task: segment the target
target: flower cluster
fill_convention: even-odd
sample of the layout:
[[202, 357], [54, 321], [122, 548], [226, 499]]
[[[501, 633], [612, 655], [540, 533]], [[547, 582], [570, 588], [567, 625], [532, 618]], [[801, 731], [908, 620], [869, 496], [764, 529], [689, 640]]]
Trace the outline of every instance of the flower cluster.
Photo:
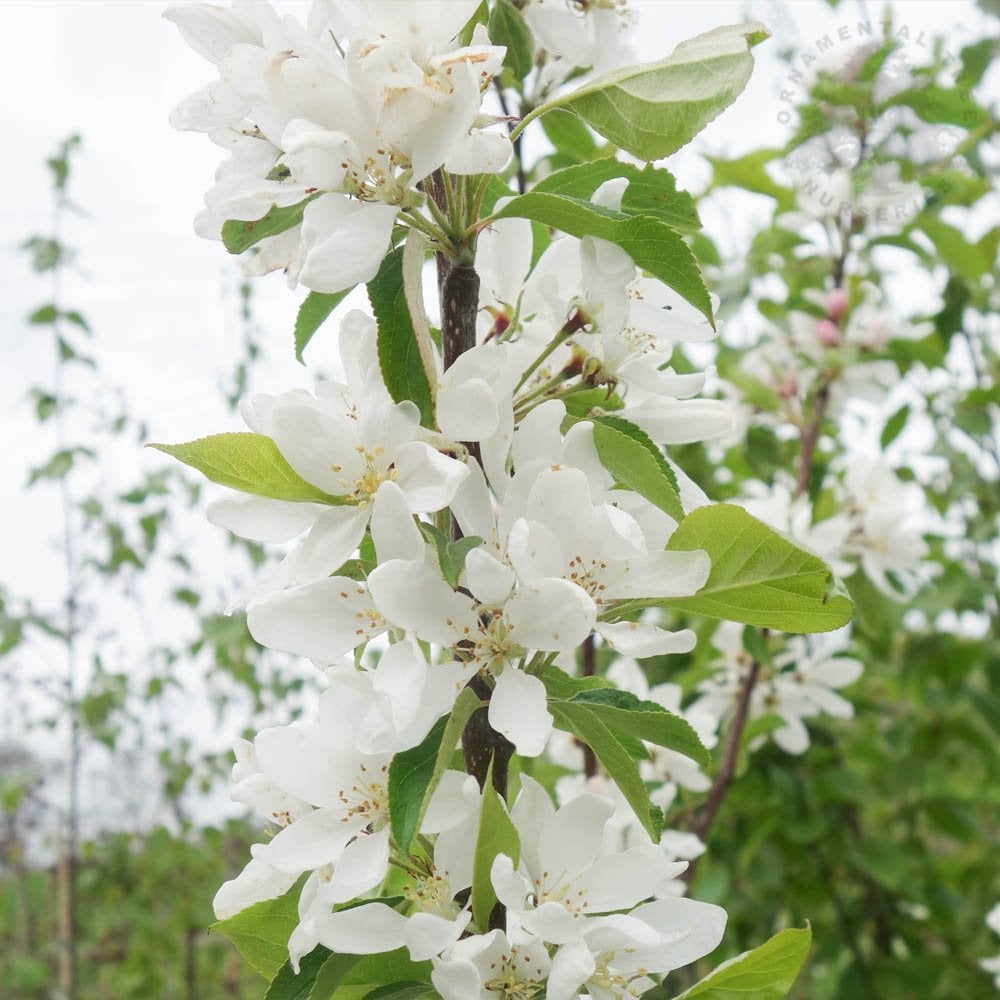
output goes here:
[[237, 4], [231, 11], [206, 4], [171, 7], [166, 16], [177, 24], [190, 45], [218, 68], [219, 78], [178, 104], [171, 119], [175, 128], [203, 132], [230, 154], [219, 170], [196, 226], [201, 235], [220, 239], [226, 220], [256, 222], [276, 210], [294, 213], [295, 224], [258, 242], [246, 267], [252, 275], [280, 269], [309, 288], [331, 294], [374, 277], [397, 225], [421, 228], [429, 218], [428, 178], [442, 166], [457, 176], [498, 172], [510, 157], [510, 142], [482, 110], [483, 94], [502, 65], [504, 48], [492, 45], [480, 25], [465, 46], [454, 40], [479, 7], [477, 0], [432, 0], [418, 4], [345, 2], [313, 4], [306, 28], [290, 17], [280, 18], [265, 4]]
[[[351, 286], [366, 282], [375, 318], [355, 309], [338, 326], [341, 378], [314, 389], [253, 396], [241, 407], [250, 432], [161, 447], [235, 490], [210, 505], [208, 516], [239, 536], [282, 547], [282, 558], [236, 602], [260, 645], [313, 660], [325, 681], [316, 712], [238, 744], [234, 798], [254, 809], [268, 826], [249, 862], [214, 901], [221, 919], [297, 890], [298, 924], [287, 942], [291, 969], [321, 946], [343, 956], [405, 951], [443, 999], [638, 997], [718, 945], [726, 912], [684, 896], [678, 877], [705, 846], [691, 834], [661, 830], [677, 787], [701, 791], [718, 719], [697, 710], [682, 713], [676, 684], [650, 687], [636, 661], [694, 648], [696, 632], [648, 607], [698, 599], [712, 573], [717, 529], [683, 530], [704, 495], [664, 454], [663, 446], [700, 442], [731, 432], [734, 418], [725, 403], [700, 397], [707, 373], [672, 368], [675, 344], [715, 337], [712, 303], [691, 252], [667, 219], [684, 228], [698, 223], [691, 199], [666, 171], [613, 160], [564, 170], [561, 187], [539, 204], [517, 164], [519, 196], [496, 177], [546, 95], [584, 71], [607, 67], [627, 16], [622, 0], [480, 4], [478, 0], [327, 0], [314, 4], [305, 27], [256, 3], [172, 8], [168, 15], [221, 76], [175, 110], [174, 125], [203, 131], [231, 152], [207, 198], [198, 227], [230, 250], [251, 250], [251, 273], [280, 269], [312, 290], [306, 303], [329, 314]], [[716, 63], [717, 114], [743, 86], [760, 25], [717, 29], [671, 59]], [[556, 803], [513, 757], [580, 754], [585, 743], [595, 765], [586, 784], [559, 782]], [[628, 126], [619, 144], [631, 153], [667, 149], [657, 132], [680, 145], [698, 129], [685, 116], [648, 132]], [[581, 117], [607, 138], [624, 116], [670, 113], [640, 87], [609, 119], [584, 107]], [[491, 85], [519, 96], [523, 118], [508, 134], [491, 129], [483, 98]], [[618, 657], [606, 676], [577, 676], [573, 657], [581, 649]], [[440, 312], [429, 315], [422, 302], [424, 265], [435, 255]], [[669, 78], [669, 67], [641, 68], [653, 95]], [[777, 537], [739, 511], [743, 527], [768, 541]]]

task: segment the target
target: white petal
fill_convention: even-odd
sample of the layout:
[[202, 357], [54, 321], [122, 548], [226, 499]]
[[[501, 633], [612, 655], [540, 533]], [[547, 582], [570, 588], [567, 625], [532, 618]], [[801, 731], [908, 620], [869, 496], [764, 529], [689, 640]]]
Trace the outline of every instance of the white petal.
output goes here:
[[270, 414], [270, 433], [282, 455], [299, 475], [325, 492], [339, 496], [353, 491], [353, 485], [363, 472], [363, 466], [356, 451], [357, 439], [354, 429], [347, 420], [323, 412], [312, 405], [289, 403], [272, 407]]
[[391, 233], [398, 211], [395, 205], [356, 202], [340, 195], [330, 194], [321, 196], [307, 205], [303, 216], [302, 235], [306, 256], [300, 275], [301, 284], [315, 291], [331, 293], [345, 290], [374, 278], [388, 249]]
[[586, 919], [572, 915], [561, 903], [545, 902], [536, 909], [526, 912], [521, 919], [524, 929], [546, 941], [556, 944], [565, 944], [579, 939], [586, 928]]
[[466, 585], [474, 597], [482, 604], [496, 606], [503, 604], [510, 594], [516, 580], [514, 571], [493, 557], [483, 548], [471, 550], [467, 555], [465, 563]]
[[580, 987], [595, 973], [596, 963], [590, 948], [580, 940], [562, 946], [555, 955], [546, 985], [546, 1000], [576, 1000]]
[[580, 884], [586, 887], [588, 901], [593, 912], [600, 913], [629, 909], [656, 892], [667, 876], [668, 864], [666, 857], [660, 847], [650, 844], [633, 847], [623, 852], [599, 857], [580, 880]]
[[551, 651], [567, 651], [577, 648], [590, 633], [596, 617], [596, 609], [592, 600], [584, 590], [562, 579], [546, 579], [533, 586], [522, 586], [505, 605], [505, 615], [514, 641], [527, 649]]
[[405, 939], [406, 917], [382, 903], [369, 903], [341, 911], [316, 917], [312, 929], [320, 943], [334, 952], [349, 954], [375, 954], [380, 952], [391, 951], [403, 946]]
[[213, 901], [214, 914], [218, 920], [225, 920], [253, 904], [264, 900], [277, 898], [289, 890], [298, 878], [298, 873], [288, 873], [277, 869], [254, 857], [237, 877], [224, 883], [217, 892]]
[[687, 629], [674, 632], [667, 631], [647, 623], [638, 622], [603, 623], [599, 622], [595, 625], [595, 630], [617, 651], [624, 655], [637, 659], [666, 654], [690, 652], [696, 645], [696, 635], [692, 630]]
[[531, 884], [518, 872], [514, 868], [510, 857], [501, 853], [494, 860], [491, 868], [490, 879], [499, 901], [510, 911], [517, 914], [523, 914], [526, 900], [532, 890]]
[[474, 777], [458, 771], [448, 770], [443, 775], [431, 798], [420, 829], [423, 834], [436, 834], [452, 828], [472, 816], [478, 813], [481, 803], [479, 786]]
[[707, 440], [732, 431], [734, 426], [734, 415], [728, 404], [719, 400], [700, 399], [680, 401], [664, 397], [652, 397], [637, 405], [625, 407], [619, 415], [637, 424], [658, 444], [680, 444]]
[[422, 563], [392, 560], [377, 567], [369, 577], [368, 584], [380, 612], [396, 626], [413, 632], [424, 639], [448, 648], [466, 635], [474, 635], [478, 630], [479, 624], [470, 599], [453, 591], [443, 579]]
[[373, 602], [367, 591], [355, 581], [345, 578], [333, 577], [281, 591], [261, 599], [249, 608], [247, 621], [250, 634], [264, 646], [296, 654], [327, 664], [333, 663], [360, 644], [384, 632], [387, 626], [375, 610]]
[[322, 890], [323, 898], [333, 904], [347, 902], [358, 897], [381, 884], [387, 875], [389, 860], [389, 830], [387, 826], [383, 830], [364, 836], [358, 836], [345, 848], [336, 865], [331, 880]]
[[253, 845], [252, 852], [254, 857], [282, 871], [296, 874], [337, 862], [346, 844], [365, 823], [364, 817], [346, 817], [342, 808], [325, 808], [316, 810], [281, 830], [266, 844]]
[[549, 528], [539, 522], [520, 518], [515, 522], [508, 535], [508, 556], [520, 579], [527, 584], [537, 584], [545, 578], [559, 578], [570, 571], [569, 558], [559, 540]]
[[406, 496], [396, 483], [387, 481], [382, 484], [376, 493], [371, 514], [371, 531], [379, 563], [395, 559], [414, 561], [422, 561], [425, 547], [423, 537], [413, 518]]
[[694, 962], [713, 951], [722, 940], [727, 920], [726, 911], [720, 907], [687, 898], [675, 898], [655, 901], [641, 906], [632, 912], [632, 917], [640, 919], [654, 927], [664, 940], [655, 946], [648, 948], [640, 948], [627, 957], [636, 968], [659, 973], [666, 973]]
[[499, 406], [490, 385], [481, 378], [471, 378], [441, 386], [436, 399], [436, 417], [442, 433], [456, 440], [481, 441], [495, 433], [499, 422]]
[[422, 442], [409, 442], [395, 454], [394, 464], [398, 477], [396, 481], [405, 496], [412, 513], [431, 513], [439, 510], [450, 504], [461, 484], [469, 473], [467, 466]]
[[610, 599], [622, 599], [648, 597], [682, 597], [696, 593], [707, 581], [711, 568], [711, 560], [703, 550], [686, 551], [667, 551], [648, 553], [628, 560], [624, 572], [615, 578], [610, 578], [604, 596]]
[[546, 690], [540, 679], [516, 668], [509, 662], [498, 680], [490, 700], [488, 714], [490, 725], [514, 744], [518, 754], [527, 757], [535, 757], [543, 752], [552, 731], [553, 718], [546, 708]]
[[591, 866], [600, 853], [606, 824], [615, 811], [614, 802], [608, 798], [591, 794], [585, 794], [560, 807], [543, 831], [539, 846], [539, 862], [545, 870], [554, 873], [564, 873], [565, 881], [575, 879]]
[[291, 574], [298, 583], [308, 583], [327, 577], [345, 564], [356, 552], [365, 533], [371, 512], [370, 508], [346, 505], [329, 507], [319, 516], [302, 545], [291, 560]]
[[405, 943], [414, 962], [425, 961], [439, 954], [458, 940], [471, 918], [471, 914], [463, 911], [452, 921], [430, 913], [415, 913], [408, 920], [405, 935]]
[[538, 858], [538, 848], [543, 830], [555, 812], [555, 808], [549, 795], [539, 783], [528, 775], [522, 775], [520, 792], [511, 810], [511, 817], [519, 833], [522, 851], [522, 862], [533, 877], [541, 874], [543, 868]]
[[241, 537], [263, 542], [280, 543], [294, 538], [310, 527], [317, 517], [327, 509], [325, 505], [305, 502], [290, 502], [242, 494], [213, 501], [207, 508], [206, 516], [211, 523], [221, 526]]

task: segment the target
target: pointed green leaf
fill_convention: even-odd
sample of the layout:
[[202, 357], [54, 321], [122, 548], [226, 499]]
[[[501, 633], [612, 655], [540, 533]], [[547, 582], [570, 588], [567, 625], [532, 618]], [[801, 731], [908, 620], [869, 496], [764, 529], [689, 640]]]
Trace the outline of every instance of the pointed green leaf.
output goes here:
[[432, 1000], [440, 995], [428, 984], [413, 982], [401, 982], [386, 985], [373, 991], [366, 996], [365, 1000]]
[[663, 813], [651, 805], [646, 787], [639, 773], [636, 761], [617, 737], [596, 715], [590, 706], [570, 702], [550, 702], [549, 707], [557, 727], [570, 733], [589, 746], [624, 796], [635, 814], [654, 842], [658, 842], [662, 831]]
[[413, 836], [418, 831], [432, 796], [444, 772], [448, 767], [464, 727], [475, 710], [480, 707], [480, 700], [468, 687], [459, 694], [449, 716], [440, 720], [419, 746], [396, 755], [390, 765], [388, 793], [391, 829], [397, 844], [404, 852], [408, 850]]
[[419, 526], [426, 539], [434, 545], [442, 575], [446, 581], [453, 589], [457, 589], [467, 554], [482, 545], [483, 539], [477, 536], [466, 536], [456, 541], [450, 541], [437, 527], [423, 521]]
[[605, 138], [642, 160], [654, 160], [667, 156], [683, 146], [734, 101], [743, 90], [754, 66], [750, 49], [771, 34], [756, 21], [744, 24], [720, 27], [679, 44], [670, 56], [658, 62], [620, 69], [592, 80], [576, 90], [560, 96], [537, 109], [525, 122], [559, 106], [572, 111]]
[[611, 682], [601, 676], [579, 677], [569, 675], [556, 666], [552, 665], [547, 667], [541, 677], [548, 696], [550, 700], [569, 700], [582, 691], [612, 688]]
[[703, 766], [710, 763], [711, 755], [688, 722], [654, 702], [640, 699], [631, 693], [611, 688], [581, 691], [572, 698], [571, 705], [584, 705], [609, 728], [616, 732], [621, 731], [645, 741], [683, 754]]
[[271, 982], [263, 1000], [310, 1000], [317, 977], [332, 953], [324, 947], [320, 946], [301, 959], [299, 973], [295, 972], [290, 961], [286, 960]]
[[671, 536], [667, 548], [682, 551], [701, 549], [707, 552], [713, 565], [705, 586], [691, 597], [649, 602], [715, 618], [789, 632], [812, 633], [832, 630], [844, 626], [850, 619], [854, 607], [825, 562], [735, 505], [717, 504], [694, 509]]
[[588, 127], [575, 115], [568, 111], [553, 109], [541, 119], [542, 128], [549, 140], [560, 154], [580, 163], [585, 163], [594, 159], [598, 152], [598, 145]]
[[230, 939], [253, 969], [270, 981], [288, 960], [287, 942], [299, 921], [298, 902], [301, 887], [297, 885], [279, 898], [259, 902], [226, 919], [212, 924], [209, 929], [220, 932]]
[[629, 255], [637, 266], [665, 283], [714, 323], [711, 302], [697, 263], [691, 251], [679, 234], [658, 219], [645, 216], [633, 216], [594, 205], [585, 199], [533, 190], [509, 201], [492, 219], [519, 217], [533, 220], [577, 237], [592, 236], [617, 244]]
[[488, 30], [490, 39], [494, 44], [506, 47], [503, 65], [511, 71], [517, 80], [523, 80], [532, 69], [534, 58], [534, 43], [531, 31], [520, 11], [508, 0], [496, 0], [489, 18]]
[[667, 170], [648, 164], [644, 169], [613, 159], [604, 159], [568, 167], [554, 172], [541, 180], [532, 188], [533, 192], [554, 193], [589, 200], [599, 186], [614, 178], [625, 178], [629, 182], [622, 199], [621, 211], [628, 215], [641, 215], [657, 218], [679, 232], [696, 232], [701, 226], [694, 199], [686, 192], [677, 190], [675, 177]]
[[811, 944], [811, 929], [792, 929], [781, 932], [759, 947], [724, 963], [695, 986], [679, 996], [675, 1000], [781, 1000], [789, 994], [808, 955]]
[[223, 223], [221, 234], [224, 246], [232, 254], [240, 254], [263, 239], [280, 234], [301, 223], [306, 205], [313, 199], [309, 197], [295, 205], [286, 207], [273, 206], [261, 219], [249, 221], [230, 220]]
[[347, 289], [341, 292], [333, 293], [310, 292], [301, 304], [297, 314], [294, 331], [295, 356], [298, 361], [303, 362], [303, 352], [319, 328], [352, 289]]
[[[388, 984], [405, 982], [410, 983], [425, 982], [430, 984], [431, 962], [416, 963], [410, 959], [407, 949], [402, 948], [395, 951], [364, 956], [332, 956], [318, 977], [309, 1000], [365, 1000], [372, 992]], [[351, 968], [342, 972], [338, 966], [331, 966], [333, 959], [354, 958]], [[324, 975], [328, 968], [332, 971], [329, 977]]]
[[510, 857], [516, 869], [520, 859], [520, 842], [518, 833], [509, 815], [506, 804], [493, 786], [491, 762], [482, 796], [481, 813], [474, 856], [473, 880], [471, 894], [473, 918], [480, 930], [485, 933], [488, 929], [490, 915], [497, 901], [490, 875], [494, 859], [501, 854]]
[[329, 1000], [333, 995], [344, 979], [358, 963], [362, 960], [362, 956], [341, 954], [327, 952], [324, 963], [317, 974], [309, 994], [309, 1000]]
[[626, 420], [613, 416], [596, 416], [590, 418], [594, 425], [593, 438], [601, 462], [618, 483], [639, 494], [679, 522], [685, 517], [675, 473], [658, 447], [642, 429]]
[[418, 406], [424, 426], [433, 427], [432, 390], [426, 374], [406, 297], [403, 276], [403, 248], [396, 248], [385, 257], [377, 274], [367, 285], [368, 295], [377, 323], [377, 348], [379, 363], [385, 384], [394, 401], [412, 400]]
[[448, 718], [441, 718], [418, 746], [396, 754], [390, 764], [388, 776], [388, 791], [390, 823], [393, 836], [401, 850], [407, 851], [419, 825], [425, 793], [432, 778]]
[[343, 498], [327, 494], [300, 477], [292, 468], [271, 439], [263, 435], [245, 432], [219, 434], [174, 445], [152, 443], [146, 446], [166, 453], [200, 472], [213, 482], [250, 494], [282, 500], [342, 504]]

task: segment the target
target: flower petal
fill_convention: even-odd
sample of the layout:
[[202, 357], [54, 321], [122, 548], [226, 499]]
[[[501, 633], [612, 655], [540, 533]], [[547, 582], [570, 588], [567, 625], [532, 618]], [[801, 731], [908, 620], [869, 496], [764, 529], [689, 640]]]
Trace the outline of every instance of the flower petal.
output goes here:
[[553, 727], [553, 718], [546, 708], [546, 690], [540, 679], [516, 668], [509, 662], [497, 682], [489, 703], [488, 714], [490, 725], [514, 744], [518, 754], [527, 757], [536, 757], [544, 751]]
[[335, 952], [346, 954], [373, 954], [394, 950], [404, 945], [407, 918], [384, 903], [370, 903], [333, 913], [320, 915], [311, 922], [313, 932], [321, 944]]

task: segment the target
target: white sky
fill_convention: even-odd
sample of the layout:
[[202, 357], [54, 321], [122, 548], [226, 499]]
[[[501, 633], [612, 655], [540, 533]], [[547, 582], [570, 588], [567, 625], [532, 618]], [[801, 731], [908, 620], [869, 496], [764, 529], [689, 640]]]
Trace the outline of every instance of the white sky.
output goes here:
[[[151, 440], [180, 441], [217, 431], [241, 429], [219, 400], [218, 383], [239, 343], [234, 266], [220, 245], [195, 237], [191, 222], [222, 153], [201, 135], [173, 133], [166, 120], [173, 104], [211, 79], [213, 68], [188, 49], [173, 26], [159, 16], [165, 4], [151, 0], [0, 0], [0, 36], [6, 41], [0, 72], [5, 141], [0, 163], [0, 189], [5, 193], [0, 238], [0, 442], [4, 458], [0, 487], [0, 584], [49, 604], [64, 589], [61, 567], [52, 545], [59, 513], [54, 489], [23, 490], [28, 468], [51, 453], [53, 440], [36, 427], [26, 396], [31, 386], [51, 383], [51, 339], [46, 328], [28, 327], [25, 315], [47, 300], [47, 281], [33, 276], [18, 245], [31, 234], [48, 232], [50, 205], [49, 177], [42, 164], [63, 137], [76, 131], [84, 140], [73, 171], [71, 195], [89, 217], [70, 220], [66, 240], [78, 248], [86, 277], [67, 280], [64, 306], [81, 310], [95, 329], [100, 366], [107, 381], [126, 387], [134, 415], [147, 421]], [[779, 3], [768, 0], [631, 0], [642, 27], [636, 39], [642, 59], [662, 58], [679, 41], [719, 25], [757, 18], [770, 26], [775, 38], [755, 50], [759, 64], [745, 94], [699, 139], [699, 149], [732, 155], [787, 141], [789, 127], [778, 122], [779, 95], [789, 70], [780, 53], [814, 52], [819, 37], [880, 14], [881, 4], [847, 1], [837, 13], [820, 0]], [[254, 388], [269, 392], [310, 385], [313, 376], [293, 360], [291, 332], [300, 292], [291, 294], [279, 275], [255, 282], [256, 317], [265, 332], [268, 361], [256, 373]], [[912, 39], [947, 32], [951, 49], [982, 35], [986, 19], [970, 0], [895, 3], [896, 23], [908, 25]], [[704, 179], [703, 163], [684, 150], [669, 162], [682, 187], [697, 189]], [[107, 477], [137, 478], [131, 466], [162, 467], [165, 457], [139, 449], [122, 455], [122, 468], [100, 470]], [[719, 211], [704, 216], [708, 233], [729, 243], [750, 221]], [[193, 527], [192, 545], [217, 544], [219, 531], [206, 524]], [[328, 328], [306, 356], [319, 363], [333, 351]], [[278, 9], [305, 16], [304, 2], [276, 3]], [[747, 214], [763, 207], [747, 200]]]

